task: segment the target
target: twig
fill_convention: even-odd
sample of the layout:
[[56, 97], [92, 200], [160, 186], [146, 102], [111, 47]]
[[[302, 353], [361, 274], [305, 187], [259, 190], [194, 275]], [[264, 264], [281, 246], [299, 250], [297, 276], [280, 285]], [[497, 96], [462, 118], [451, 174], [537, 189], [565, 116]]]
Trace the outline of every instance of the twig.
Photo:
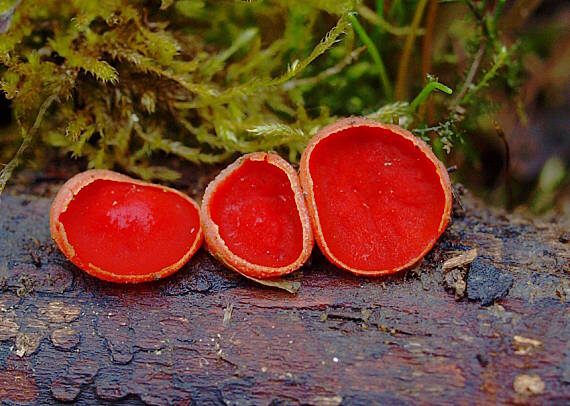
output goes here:
[[402, 56], [400, 60], [398, 71], [395, 93], [395, 99], [402, 100], [405, 96], [407, 84], [407, 78], [409, 63], [411, 56], [413, 46], [416, 36], [416, 32], [422, 19], [427, 0], [420, 0], [414, 14], [409, 34], [406, 40]]
[[515, 48], [515, 46], [508, 49], [503, 46], [500, 50], [498, 56], [496, 56], [495, 60], [491, 68], [487, 71], [483, 77], [475, 86], [468, 88], [466, 93], [462, 100], [459, 101], [459, 104], [467, 103], [473, 95], [477, 93], [479, 90], [488, 85], [488, 84], [495, 76], [498, 70], [504, 66], [505, 62]]
[[477, 72], [486, 48], [486, 43], [482, 43], [474, 59], [464, 83], [460, 91], [454, 99], [451, 104], [451, 110], [455, 110], [455, 109], [460, 103], [470, 87]]
[[473, 249], [451, 258], [445, 261], [442, 267], [443, 271], [445, 272], [458, 267], [468, 264], [472, 263], [477, 256], [478, 252], [477, 248], [473, 248]]
[[230, 324], [230, 322], [232, 315], [234, 307], [233, 304], [228, 303], [225, 309], [224, 308], [223, 322], [223, 326], [226, 327]]

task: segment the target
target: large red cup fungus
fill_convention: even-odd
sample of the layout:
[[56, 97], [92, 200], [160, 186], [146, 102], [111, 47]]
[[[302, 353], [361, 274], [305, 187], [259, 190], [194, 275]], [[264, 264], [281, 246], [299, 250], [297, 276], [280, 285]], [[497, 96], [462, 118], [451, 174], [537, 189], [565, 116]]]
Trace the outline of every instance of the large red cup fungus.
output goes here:
[[259, 152], [243, 156], [223, 170], [207, 187], [202, 204], [202, 221], [206, 242], [211, 253], [232, 269], [247, 276], [260, 279], [277, 277], [294, 271], [304, 264], [310, 255], [313, 245], [313, 237], [308, 213], [300, 186], [298, 176], [293, 167], [278, 155]]
[[322, 129], [315, 135], [302, 155], [300, 171], [300, 180], [307, 199], [307, 203], [316, 240], [325, 256], [334, 264], [356, 274], [374, 276], [390, 274], [409, 267], [419, 261], [433, 246], [449, 222], [452, 200], [450, 181], [446, 169], [425, 143], [400, 127], [382, 124], [363, 118], [347, 118]]
[[199, 207], [192, 199], [177, 190], [136, 180], [114, 172], [105, 170], [90, 170], [72, 177], [60, 189], [51, 207], [50, 216], [51, 235], [67, 258], [84, 271], [98, 278], [113, 282], [132, 283], [156, 280], [171, 274], [181, 268], [201, 245], [203, 234], [200, 226]]

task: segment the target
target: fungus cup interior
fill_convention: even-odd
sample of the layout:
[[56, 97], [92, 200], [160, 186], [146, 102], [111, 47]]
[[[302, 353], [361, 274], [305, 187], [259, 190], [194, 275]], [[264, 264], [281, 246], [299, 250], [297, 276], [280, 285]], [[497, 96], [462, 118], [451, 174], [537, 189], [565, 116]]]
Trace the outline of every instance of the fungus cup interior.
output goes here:
[[278, 167], [264, 160], [255, 160], [247, 159], [219, 184], [212, 196], [210, 203], [211, 218], [218, 227], [218, 232], [231, 252], [252, 264], [276, 268], [289, 265], [298, 259], [303, 249], [303, 230], [290, 181], [286, 173]]
[[110, 180], [96, 180], [81, 189], [57, 219], [64, 226], [67, 239], [75, 252], [74, 262], [78, 262], [87, 267], [91, 264], [114, 275], [146, 275], [160, 271], [180, 261], [194, 244], [200, 229], [200, 221], [198, 209], [190, 202], [176, 193], [163, 188]]
[[446, 197], [437, 167], [413, 142], [387, 128], [368, 126], [358, 126], [341, 130], [320, 140], [314, 148], [310, 157], [309, 168], [313, 186], [313, 191], [323, 238], [332, 254], [339, 260], [353, 269], [368, 271], [398, 269], [419, 257], [439, 236], [446, 203]]

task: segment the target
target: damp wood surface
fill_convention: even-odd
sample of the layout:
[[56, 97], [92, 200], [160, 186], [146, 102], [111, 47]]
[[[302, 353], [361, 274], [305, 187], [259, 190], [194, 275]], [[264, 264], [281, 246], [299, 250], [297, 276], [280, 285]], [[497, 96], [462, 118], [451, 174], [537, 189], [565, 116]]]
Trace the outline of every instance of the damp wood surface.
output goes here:
[[455, 207], [452, 224], [417, 268], [392, 277], [372, 279], [352, 276], [330, 265], [316, 248], [310, 261], [296, 277], [302, 283], [297, 295], [258, 285], [224, 268], [202, 249], [174, 276], [158, 282], [127, 286], [103, 282], [86, 275], [64, 258], [49, 237], [49, 206], [59, 181], [38, 179], [33, 186], [17, 187], [3, 196], [0, 208], [0, 405], [49, 405], [72, 401], [79, 405], [297, 404], [332, 405], [407, 404], [568, 404], [570, 400], [570, 290], [568, 221], [535, 220], [489, 208], [466, 193], [463, 197], [464, 208]]

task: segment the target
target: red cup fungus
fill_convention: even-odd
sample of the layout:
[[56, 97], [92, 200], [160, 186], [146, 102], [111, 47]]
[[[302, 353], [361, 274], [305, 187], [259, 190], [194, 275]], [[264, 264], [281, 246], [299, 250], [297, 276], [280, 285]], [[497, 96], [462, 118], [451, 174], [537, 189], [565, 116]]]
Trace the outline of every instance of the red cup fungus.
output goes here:
[[163, 186], [144, 182], [107, 170], [90, 170], [72, 177], [61, 188], [52, 204], [50, 214], [50, 227], [52, 237], [66, 257], [85, 272], [102, 280], [124, 283], [133, 283], [156, 280], [169, 275], [181, 268], [199, 248], [204, 237], [200, 226], [199, 207], [191, 198], [176, 190]]
[[202, 222], [206, 243], [211, 253], [230, 268], [246, 276], [259, 279], [273, 278], [293, 272], [304, 264], [310, 255], [313, 245], [313, 237], [308, 213], [300, 186], [297, 173], [289, 163], [276, 154], [258, 152], [243, 156], [223, 170], [206, 188], [201, 211]]
[[371, 276], [391, 274], [414, 265], [431, 249], [449, 222], [452, 203], [451, 185], [446, 169], [424, 142], [398, 126], [382, 124], [363, 118], [352, 117], [344, 119], [322, 129], [315, 135], [302, 155], [300, 170], [300, 180], [305, 193], [315, 237], [323, 253], [333, 264], [356, 274]]

